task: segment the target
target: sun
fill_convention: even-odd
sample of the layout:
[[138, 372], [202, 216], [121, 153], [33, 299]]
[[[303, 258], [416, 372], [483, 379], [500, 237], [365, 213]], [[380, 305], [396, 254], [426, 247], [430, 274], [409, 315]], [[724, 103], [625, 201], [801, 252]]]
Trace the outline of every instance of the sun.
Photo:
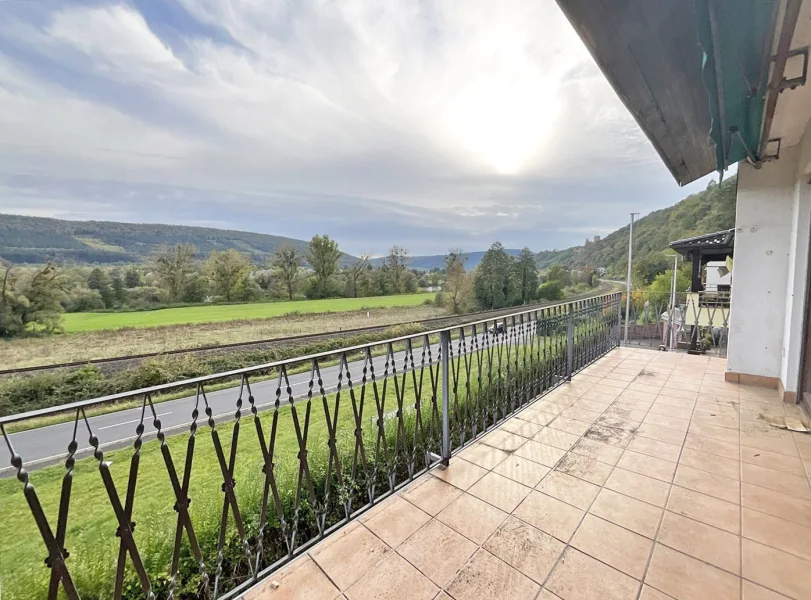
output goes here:
[[509, 175], [518, 173], [527, 166], [549, 140], [549, 135], [558, 112], [558, 103], [555, 84], [541, 77], [493, 76], [481, 76], [470, 82], [457, 92], [449, 103], [445, 123], [454, 140], [466, 151], [472, 154], [499, 174]]

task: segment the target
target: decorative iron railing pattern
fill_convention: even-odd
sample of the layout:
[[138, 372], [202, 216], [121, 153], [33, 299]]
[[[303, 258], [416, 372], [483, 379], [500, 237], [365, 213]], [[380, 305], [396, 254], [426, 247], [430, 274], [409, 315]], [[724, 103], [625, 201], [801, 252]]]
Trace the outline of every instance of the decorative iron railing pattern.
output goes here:
[[[620, 343], [620, 293], [516, 313], [510, 316], [242, 369], [0, 419], [0, 430], [32, 521], [26, 532], [42, 539], [45, 564], [23, 556], [5, 580], [6, 598], [25, 588], [33, 598], [232, 598], [355, 517], [452, 454]], [[63, 475], [55, 477], [52, 467], [31, 473], [26, 468], [26, 458], [15, 451], [15, 434], [7, 433], [8, 424], [67, 411], [73, 415], [72, 437], [66, 443]], [[129, 449], [106, 448], [90, 410], [104, 404], [137, 399], [139, 417], [121, 424], [135, 432]], [[188, 389], [188, 421], [182, 433], [162, 425], [160, 397]], [[215, 415], [211, 397], [233, 393], [230, 417]], [[83, 561], [86, 555], [106, 556], [111, 566], [89, 568]], [[86, 436], [92, 457], [80, 459], [79, 441]], [[49, 472], [36, 487], [33, 480], [43, 471]], [[213, 390], [230, 382], [225, 392]]]
[[[646, 291], [632, 291], [629, 318], [623, 325], [628, 331], [627, 339], [629, 344], [656, 347], [667, 349], [681, 349], [696, 353], [707, 353], [726, 357], [728, 341], [730, 313], [730, 296], [728, 292], [684, 292], [676, 293], [674, 298], [671, 294]], [[623, 307], [626, 300], [623, 294]]]

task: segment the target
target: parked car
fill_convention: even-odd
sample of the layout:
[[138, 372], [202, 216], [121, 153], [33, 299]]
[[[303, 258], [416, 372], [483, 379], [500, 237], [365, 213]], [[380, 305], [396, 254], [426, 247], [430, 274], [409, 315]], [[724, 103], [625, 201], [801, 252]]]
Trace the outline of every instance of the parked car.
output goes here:
[[498, 334], [503, 334], [506, 330], [504, 322], [498, 322], [493, 325], [491, 325], [488, 331], [491, 335]]

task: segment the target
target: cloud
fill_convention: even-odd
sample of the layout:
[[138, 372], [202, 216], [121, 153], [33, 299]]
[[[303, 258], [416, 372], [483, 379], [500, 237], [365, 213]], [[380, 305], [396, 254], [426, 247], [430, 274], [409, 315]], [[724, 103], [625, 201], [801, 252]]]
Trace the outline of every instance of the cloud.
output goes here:
[[305, 238], [322, 231], [333, 235], [348, 252], [380, 254], [394, 242], [416, 253], [443, 252], [450, 247], [481, 249], [497, 239], [509, 247], [527, 245], [536, 250], [579, 243], [585, 232], [603, 233], [624, 224], [629, 210], [651, 211], [679, 200], [685, 193], [677, 187], [552, 0], [465, 1], [361, 0], [323, 1], [183, 0], [179, 3], [91, 2], [0, 3], [0, 210], [67, 217], [179, 223], [219, 223], [224, 226]]

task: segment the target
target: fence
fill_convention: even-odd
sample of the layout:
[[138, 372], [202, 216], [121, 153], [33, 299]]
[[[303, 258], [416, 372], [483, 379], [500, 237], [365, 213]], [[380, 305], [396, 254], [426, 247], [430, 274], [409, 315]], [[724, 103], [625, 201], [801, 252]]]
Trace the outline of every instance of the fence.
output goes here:
[[[0, 481], [0, 505], [20, 519], [4, 517], [6, 534], [12, 533], [25, 543], [1, 542], [5, 565], [13, 565], [12, 573], [1, 573], [6, 598], [232, 598], [355, 517], [463, 447], [619, 344], [621, 294], [612, 294], [400, 338], [242, 369], [0, 419], [0, 427], [17, 480]], [[6, 425], [67, 411], [73, 416], [65, 446], [63, 474], [58, 466], [31, 472], [25, 468], [35, 451], [30, 436], [43, 435], [41, 428], [9, 435]], [[136, 399], [136, 417], [99, 427], [99, 417], [88, 414], [101, 405]], [[102, 439], [119, 426], [132, 431], [131, 447], [112, 450]], [[86, 436], [90, 457], [80, 460], [79, 440]], [[158, 403], [164, 396], [186, 390], [189, 397]], [[167, 424], [183, 411], [182, 431]], [[14, 451], [25, 440], [29, 458]]]
[[[675, 294], [675, 305], [671, 307], [672, 299], [670, 293], [660, 293], [636, 290], [631, 292], [630, 312], [627, 327], [628, 332], [627, 339], [629, 344], [656, 347], [667, 349], [680, 349], [695, 353], [703, 353], [721, 356], [726, 356], [728, 339], [730, 311], [730, 296], [728, 292], [684, 292]], [[625, 302], [625, 295], [623, 295], [623, 307]]]

